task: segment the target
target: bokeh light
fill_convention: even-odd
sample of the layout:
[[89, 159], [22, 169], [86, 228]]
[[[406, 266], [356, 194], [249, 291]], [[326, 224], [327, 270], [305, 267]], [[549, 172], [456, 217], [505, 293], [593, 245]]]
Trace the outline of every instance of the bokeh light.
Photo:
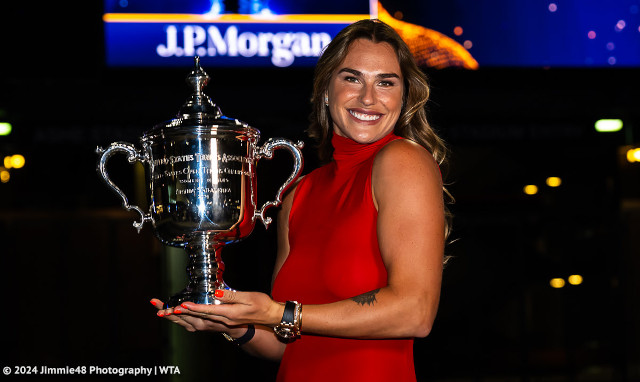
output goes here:
[[25, 160], [24, 156], [20, 155], [21, 154], [17, 154], [12, 156], [11, 157], [11, 165], [12, 167], [17, 169], [22, 168], [25, 164]]
[[548, 177], [546, 180], [546, 184], [550, 187], [559, 187], [562, 183], [562, 182], [561, 178], [557, 177]]
[[623, 121], [619, 119], [601, 119], [596, 121], [594, 126], [596, 131], [601, 132], [615, 132], [620, 131], [623, 127]]
[[548, 7], [549, 11], [552, 12], [556, 12], [558, 8], [556, 3], [550, 3]]
[[589, 39], [595, 39], [596, 37], [596, 32], [594, 31], [589, 31], [587, 35]]
[[564, 287], [565, 285], [565, 280], [561, 278], [552, 278], [549, 283], [551, 287], [558, 289]]
[[5, 122], [0, 122], [0, 136], [10, 135], [8, 134], [10, 134], [12, 130], [12, 126], [11, 123]]
[[576, 274], [568, 276], [568, 280], [569, 284], [574, 285], [580, 285], [583, 281], [583, 277], [580, 275]]
[[463, 28], [459, 26], [456, 26], [453, 31], [453, 33], [457, 36], [461, 36], [463, 33]]
[[524, 193], [528, 195], [534, 195], [538, 193], [538, 187], [535, 185], [525, 185], [523, 189]]
[[3, 183], [7, 183], [10, 179], [10, 175], [9, 171], [5, 170], [1, 171], [0, 172], [0, 181]]
[[15, 168], [17, 169], [22, 168], [25, 164], [25, 157], [19, 154], [15, 155], [9, 156], [5, 156], [4, 161], [3, 159], [4, 168], [7, 169]]
[[633, 163], [640, 162], [640, 148], [634, 148], [628, 150], [626, 155], [627, 159], [628, 162]]

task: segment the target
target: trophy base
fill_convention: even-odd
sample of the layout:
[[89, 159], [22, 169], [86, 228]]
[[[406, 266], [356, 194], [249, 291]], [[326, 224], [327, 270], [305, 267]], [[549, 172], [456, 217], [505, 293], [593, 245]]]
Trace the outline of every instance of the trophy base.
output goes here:
[[192, 302], [197, 304], [212, 305], [218, 305], [223, 303], [214, 297], [215, 289], [234, 290], [224, 283], [221, 287], [205, 291], [196, 291], [188, 287], [168, 299], [163, 308], [172, 308], [180, 305], [184, 302]]

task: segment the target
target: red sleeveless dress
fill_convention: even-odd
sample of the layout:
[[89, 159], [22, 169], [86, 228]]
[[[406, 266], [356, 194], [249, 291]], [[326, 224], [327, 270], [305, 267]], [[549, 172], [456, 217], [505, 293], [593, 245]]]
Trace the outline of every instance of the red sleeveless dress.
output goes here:
[[[289, 218], [289, 234], [290, 254], [275, 279], [272, 294], [276, 301], [295, 300], [303, 304], [321, 304], [344, 300], [387, 285], [387, 274], [380, 254], [376, 231], [377, 213], [373, 203], [371, 181], [373, 161], [377, 152], [388, 143], [400, 137], [390, 134], [373, 144], [360, 144], [350, 139], [334, 134], [332, 140], [334, 148], [334, 161], [311, 172], [297, 186]], [[278, 381], [333, 381], [401, 382], [416, 381], [413, 358], [413, 339], [351, 339], [317, 336], [303, 333], [302, 337], [287, 345], [278, 374]]]

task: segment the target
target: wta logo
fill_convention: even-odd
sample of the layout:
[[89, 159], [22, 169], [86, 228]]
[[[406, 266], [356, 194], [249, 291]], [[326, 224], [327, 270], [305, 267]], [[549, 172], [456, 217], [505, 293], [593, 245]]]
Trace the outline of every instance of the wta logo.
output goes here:
[[286, 67], [292, 65], [296, 57], [319, 57], [323, 50], [331, 42], [331, 36], [324, 32], [313, 33], [299, 32], [260, 32], [244, 31], [240, 33], [237, 26], [231, 25], [222, 34], [216, 25], [211, 25], [206, 28], [199, 25], [167, 25], [166, 30], [166, 44], [159, 44], [155, 50], [160, 57], [176, 57], [197, 55], [201, 57], [210, 56], [249, 57], [271, 57], [271, 62], [278, 67]]

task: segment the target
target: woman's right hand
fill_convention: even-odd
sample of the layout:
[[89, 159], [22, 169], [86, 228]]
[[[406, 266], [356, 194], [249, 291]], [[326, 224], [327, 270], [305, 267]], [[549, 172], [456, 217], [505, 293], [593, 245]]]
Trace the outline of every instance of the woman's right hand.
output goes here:
[[[212, 318], [221, 316], [210, 315], [204, 312], [185, 308], [181, 306], [165, 309], [162, 301], [154, 298], [150, 301], [152, 305], [158, 309], [157, 315], [177, 324], [183, 327], [189, 332], [204, 331], [224, 333], [235, 339], [242, 337], [247, 331], [248, 325], [244, 324], [232, 326], [226, 325], [219, 321]], [[256, 325], [255, 330], [255, 334], [251, 341], [242, 347], [248, 354], [276, 361], [279, 361], [282, 357], [286, 344], [278, 340], [270, 327]], [[185, 304], [189, 306], [193, 304]]]
[[163, 301], [154, 298], [150, 301], [152, 305], [158, 309], [157, 315], [166, 319], [183, 327], [189, 332], [204, 331], [223, 333], [225, 333], [234, 338], [242, 336], [247, 330], [245, 325], [231, 327], [212, 319], [206, 315], [198, 316], [191, 314], [182, 314], [185, 309], [180, 306], [165, 309]]

